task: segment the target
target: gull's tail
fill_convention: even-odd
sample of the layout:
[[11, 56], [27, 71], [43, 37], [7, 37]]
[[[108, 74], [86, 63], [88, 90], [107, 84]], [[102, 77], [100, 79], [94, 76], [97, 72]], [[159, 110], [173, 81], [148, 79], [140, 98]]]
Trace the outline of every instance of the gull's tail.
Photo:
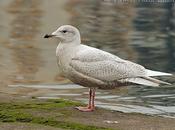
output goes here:
[[122, 81], [126, 82], [130, 82], [132, 83], [139, 84], [148, 86], [152, 86], [156, 87], [160, 85], [160, 84], [171, 85], [170, 83], [159, 80], [151, 77], [149, 76], [170, 76], [173, 74], [161, 72], [155, 71], [150, 70], [146, 69], [146, 76], [144, 77], [142, 77], [128, 78]]
[[125, 81], [137, 84], [149, 86], [158, 87], [160, 84], [171, 85], [170, 83], [159, 80], [154, 78], [148, 77], [139, 77], [137, 78], [129, 78], [126, 80]]
[[150, 76], [171, 76], [173, 74], [163, 72], [155, 71], [150, 70], [146, 69], [146, 73], [148, 73], [145, 75]]

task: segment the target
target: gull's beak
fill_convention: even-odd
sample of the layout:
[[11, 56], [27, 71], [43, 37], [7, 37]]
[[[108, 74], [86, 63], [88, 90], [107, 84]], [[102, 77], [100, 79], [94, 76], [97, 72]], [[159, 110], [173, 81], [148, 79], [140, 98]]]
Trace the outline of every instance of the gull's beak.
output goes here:
[[47, 34], [43, 37], [45, 38], [49, 38], [56, 37], [60, 38], [59, 37], [57, 30], [55, 31], [54, 32], [50, 34]]
[[56, 35], [51, 34], [47, 34], [43, 37], [46, 38], [50, 38]]

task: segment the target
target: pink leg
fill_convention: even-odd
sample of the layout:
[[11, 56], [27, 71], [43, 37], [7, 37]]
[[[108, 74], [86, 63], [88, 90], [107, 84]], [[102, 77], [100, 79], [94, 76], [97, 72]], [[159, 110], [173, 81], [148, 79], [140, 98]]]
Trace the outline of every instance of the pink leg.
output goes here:
[[92, 91], [93, 90], [89, 89], [89, 102], [87, 108], [91, 108], [92, 95]]
[[92, 98], [91, 109], [95, 110], [95, 89], [93, 89], [92, 94]]
[[87, 107], [83, 107], [79, 106], [81, 107], [75, 107], [79, 110], [85, 112], [89, 112], [94, 110], [95, 109], [94, 102], [95, 93], [95, 89], [91, 89], [90, 87], [89, 92], [89, 103]]

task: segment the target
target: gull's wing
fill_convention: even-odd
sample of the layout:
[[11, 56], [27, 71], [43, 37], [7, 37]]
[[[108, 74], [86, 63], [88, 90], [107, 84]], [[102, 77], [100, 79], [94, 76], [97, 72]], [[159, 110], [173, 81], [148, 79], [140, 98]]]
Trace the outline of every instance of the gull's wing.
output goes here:
[[83, 46], [80, 51], [78, 51], [74, 57], [72, 59], [70, 63], [70, 66], [76, 71], [86, 76], [103, 81], [107, 81], [108, 82], [112, 81], [125, 79], [130, 78], [134, 78], [142, 76], [146, 75], [145, 74], [145, 68], [140, 65], [134, 63], [120, 58], [111, 54], [98, 49], [92, 48], [87, 46]]

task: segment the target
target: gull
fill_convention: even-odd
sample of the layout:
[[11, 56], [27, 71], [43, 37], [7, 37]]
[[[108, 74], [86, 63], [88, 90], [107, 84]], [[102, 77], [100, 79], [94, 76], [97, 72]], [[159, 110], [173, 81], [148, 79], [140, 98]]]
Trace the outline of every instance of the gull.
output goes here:
[[43, 38], [54, 38], [58, 39], [59, 43], [56, 49], [56, 54], [58, 66], [60, 71], [62, 75], [70, 80], [76, 84], [81, 85], [85, 87], [89, 87], [89, 102], [87, 107], [75, 107], [79, 110], [85, 112], [89, 112], [95, 110], [95, 106], [94, 102], [95, 98], [95, 92], [96, 88], [101, 89], [112, 89], [121, 86], [132, 84], [137, 84], [149, 86], [154, 86], [156, 87], [162, 84], [170, 85], [171, 84], [151, 77], [156, 76], [169, 76], [173, 74], [171, 74], [147, 69], [141, 65], [135, 63], [130, 61], [119, 58], [119, 57], [99, 49], [95, 48], [85, 45], [81, 44], [81, 39], [79, 30], [75, 27], [70, 25], [63, 25], [57, 29], [57, 30], [50, 34], [46, 34]]

